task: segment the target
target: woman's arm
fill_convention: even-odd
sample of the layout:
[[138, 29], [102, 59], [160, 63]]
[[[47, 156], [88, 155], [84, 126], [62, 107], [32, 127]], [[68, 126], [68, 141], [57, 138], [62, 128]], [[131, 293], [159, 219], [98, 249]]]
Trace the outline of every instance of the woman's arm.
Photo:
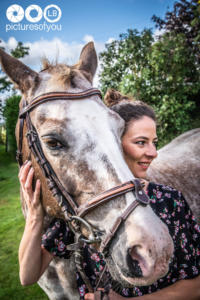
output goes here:
[[[200, 300], [200, 275], [193, 279], [181, 280], [168, 287], [164, 288], [163, 289], [158, 291], [151, 294], [146, 295], [138, 297], [141, 300], [161, 300], [159, 299], [166, 300]], [[119, 295], [112, 291], [110, 291], [109, 296], [109, 300], [122, 300], [126, 298]], [[95, 300], [95, 298], [94, 294], [90, 293], [89, 293], [85, 295], [85, 299], [90, 300]], [[128, 299], [137, 299], [132, 297]]]
[[40, 200], [40, 182], [38, 179], [36, 183], [35, 191], [32, 190], [32, 184], [34, 172], [33, 168], [31, 166], [31, 162], [28, 162], [20, 168], [19, 177], [24, 198], [28, 209], [25, 227], [22, 239], [20, 243], [19, 252], [20, 279], [22, 285], [29, 285], [37, 282], [40, 277], [43, 273], [49, 264], [53, 257], [49, 252], [41, 248], [41, 243], [43, 224], [43, 217], [44, 219], [43, 209]]
[[140, 297], [141, 300], [155, 300], [159, 299], [166, 300], [200, 300], [200, 275], [192, 279], [180, 280], [172, 285], [154, 293]]

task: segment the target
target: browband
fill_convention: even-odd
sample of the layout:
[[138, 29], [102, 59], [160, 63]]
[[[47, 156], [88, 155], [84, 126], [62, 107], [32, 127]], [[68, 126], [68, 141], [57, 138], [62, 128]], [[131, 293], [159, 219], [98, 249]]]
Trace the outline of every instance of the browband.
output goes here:
[[102, 96], [100, 90], [92, 88], [78, 93], [66, 92], [52, 92], [43, 94], [35, 98], [27, 105], [23, 108], [22, 109], [19, 114], [19, 118], [24, 118], [27, 112], [31, 111], [33, 109], [38, 105], [48, 101], [59, 100], [72, 100], [77, 99], [75, 100], [83, 99], [87, 97], [92, 97], [90, 96], [96, 95], [102, 98]]

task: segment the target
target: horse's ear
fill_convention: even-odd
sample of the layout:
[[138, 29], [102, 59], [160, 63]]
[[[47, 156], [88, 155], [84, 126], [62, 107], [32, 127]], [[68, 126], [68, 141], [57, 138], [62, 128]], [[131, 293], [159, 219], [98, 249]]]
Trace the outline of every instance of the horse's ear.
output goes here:
[[79, 61], [78, 68], [79, 70], [83, 71], [87, 78], [92, 82], [92, 80], [96, 71], [97, 65], [97, 55], [94, 47], [94, 43], [93, 42], [89, 42], [89, 43], [85, 45], [81, 52]]
[[8, 76], [16, 86], [18, 88], [24, 93], [30, 89], [34, 84], [38, 75], [35, 71], [32, 70], [20, 61], [17, 59], [8, 54], [1, 49], [0, 50], [0, 62], [3, 70]]

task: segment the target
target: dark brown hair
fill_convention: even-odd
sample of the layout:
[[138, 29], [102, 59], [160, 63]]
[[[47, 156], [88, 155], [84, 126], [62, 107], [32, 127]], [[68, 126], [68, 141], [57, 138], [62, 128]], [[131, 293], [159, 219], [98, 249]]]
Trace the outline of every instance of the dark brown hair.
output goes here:
[[156, 122], [156, 116], [154, 110], [147, 104], [142, 101], [136, 100], [133, 98], [126, 96], [122, 95], [121, 93], [116, 91], [112, 89], [109, 89], [106, 93], [105, 97], [104, 98], [105, 103], [114, 111], [118, 113], [125, 121], [125, 132], [130, 122], [131, 121], [138, 120], [145, 116], [149, 117], [150, 118], [154, 121]]

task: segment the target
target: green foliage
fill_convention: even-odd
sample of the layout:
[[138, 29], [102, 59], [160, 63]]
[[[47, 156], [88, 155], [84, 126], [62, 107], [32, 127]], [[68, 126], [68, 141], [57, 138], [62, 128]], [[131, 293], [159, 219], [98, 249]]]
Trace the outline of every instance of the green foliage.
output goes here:
[[23, 43], [22, 42], [18, 42], [17, 47], [13, 50], [11, 50], [11, 55], [16, 58], [20, 58], [24, 57], [24, 56], [29, 54], [29, 47], [27, 47], [23, 46]]
[[5, 126], [4, 125], [0, 125], [0, 144], [4, 144], [5, 146], [6, 140], [6, 133]]
[[119, 89], [119, 85], [124, 77], [131, 75], [135, 78], [139, 79], [141, 70], [145, 67], [148, 59], [148, 53], [151, 48], [153, 40], [152, 31], [147, 29], [143, 30], [140, 34], [137, 30], [133, 30], [129, 29], [127, 34], [120, 34], [120, 40], [113, 41], [112, 43], [106, 45], [106, 50], [100, 54], [100, 58], [102, 70], [100, 77], [100, 82], [103, 93], [109, 88]]
[[18, 251], [19, 245], [23, 232], [25, 222], [22, 214], [19, 196], [19, 182], [17, 177], [18, 169], [17, 164], [12, 161], [9, 154], [5, 152], [2, 145], [0, 145], [0, 220], [0, 270], [0, 299], [7, 300], [27, 300], [31, 299], [38, 300], [47, 300], [48, 298], [37, 284], [31, 286], [23, 287], [21, 285], [19, 279]]
[[200, 61], [200, 29], [199, 31], [200, 25], [200, 4], [199, 0], [189, 0], [191, 1], [183, 0], [179, 0], [174, 3], [173, 11], [167, 11], [165, 15], [165, 19], [164, 20], [154, 15], [152, 18], [156, 25], [160, 29], [164, 29], [167, 35], [171, 35], [172, 34], [176, 35], [181, 33], [184, 37], [184, 41], [188, 50], [191, 54], [191, 55], [195, 56], [196, 61], [199, 65]]
[[[6, 106], [4, 108], [3, 102], [0, 98], [0, 119], [3, 113], [3, 117], [6, 119], [7, 141], [7, 150], [12, 152], [13, 156], [15, 155], [16, 146], [15, 137], [15, 126], [17, 118], [18, 113], [19, 101], [20, 97], [16, 96], [13, 95], [15, 95], [15, 91], [13, 89], [13, 85], [6, 75], [0, 78], [0, 93], [4, 93], [10, 91], [12, 91], [13, 96], [15, 100], [10, 100], [6, 102]], [[18, 42], [17, 46], [15, 49], [11, 50], [11, 55], [17, 58], [23, 57], [28, 54], [29, 47], [25, 47], [22, 42]], [[0, 47], [1, 48], [4, 50], [4, 48]]]
[[106, 49], [100, 56], [102, 71], [100, 78], [101, 87], [104, 93], [108, 88], [113, 88], [142, 100], [153, 106], [157, 114], [158, 120], [158, 135], [161, 142], [160, 146], [165, 144], [178, 135], [200, 124], [195, 120], [199, 119], [200, 79], [200, 65], [197, 59], [198, 53], [190, 48], [184, 32], [180, 33], [167, 32], [157, 39], [153, 36], [151, 29], [145, 29], [140, 33], [136, 30], [130, 30], [125, 34], [121, 34], [119, 39], [111, 43], [106, 45]]
[[3, 109], [3, 115], [5, 119], [6, 123], [6, 126], [8, 143], [10, 147], [10, 151], [15, 157], [16, 148], [17, 148], [16, 144], [15, 133], [15, 128], [18, 117], [19, 109], [19, 104], [21, 97], [22, 96], [13, 95], [13, 96], [7, 99], [5, 107]]

